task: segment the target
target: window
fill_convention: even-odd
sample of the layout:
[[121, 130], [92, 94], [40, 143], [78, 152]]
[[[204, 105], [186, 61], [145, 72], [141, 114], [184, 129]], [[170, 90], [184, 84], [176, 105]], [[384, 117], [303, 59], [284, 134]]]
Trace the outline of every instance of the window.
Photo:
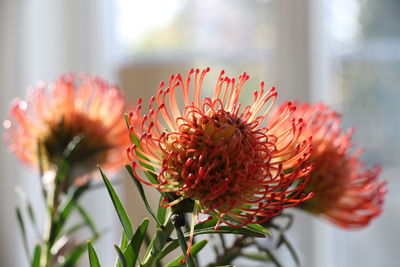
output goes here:
[[356, 127], [354, 142], [366, 148], [363, 158], [368, 166], [374, 163], [382, 165], [385, 171], [381, 176], [389, 181], [388, 188], [389, 192], [386, 196], [383, 215], [373, 221], [369, 227], [360, 231], [342, 234], [342, 239], [337, 241], [336, 245], [342, 252], [342, 260], [336, 264], [343, 266], [395, 266], [397, 262], [396, 247], [398, 243], [398, 237], [392, 231], [399, 226], [400, 220], [392, 214], [399, 214], [400, 201], [399, 197], [400, 191], [398, 159], [400, 155], [400, 135], [399, 130], [400, 116], [400, 108], [398, 102], [400, 95], [400, 2], [396, 0], [341, 0], [339, 1], [330, 1], [326, 11], [330, 16], [328, 23], [331, 33], [331, 62], [333, 66], [331, 80], [331, 90], [335, 92], [333, 102], [343, 113], [343, 118], [346, 125]]

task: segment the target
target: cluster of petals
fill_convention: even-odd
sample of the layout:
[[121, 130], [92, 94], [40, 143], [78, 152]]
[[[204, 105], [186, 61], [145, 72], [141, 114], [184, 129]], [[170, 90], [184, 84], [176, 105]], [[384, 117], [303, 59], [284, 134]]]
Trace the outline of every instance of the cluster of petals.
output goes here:
[[321, 103], [315, 104], [306, 103], [298, 107], [295, 114], [303, 118], [305, 123], [302, 135], [307, 136], [312, 133], [312, 140], [313, 152], [310, 159], [317, 165], [312, 172], [311, 177], [305, 188], [305, 192], [314, 192], [315, 197], [299, 206], [308, 211], [323, 216], [338, 226], [345, 228], [359, 228], [365, 226], [374, 218], [381, 214], [382, 210], [383, 198], [386, 192], [385, 181], [378, 178], [382, 170], [377, 164], [368, 169], [359, 158], [363, 149], [355, 149], [351, 141], [353, 129], [343, 131], [341, 127], [341, 117], [337, 112], [328, 106]]
[[[255, 223], [261, 223], [278, 214], [285, 208], [294, 206], [310, 198], [313, 194], [304, 194], [303, 189], [308, 180], [312, 166], [307, 162], [311, 152], [311, 141], [310, 137], [302, 138], [302, 119], [293, 118], [294, 106], [288, 102], [277, 118], [267, 126], [267, 118], [277, 98], [277, 93], [274, 88], [266, 90], [262, 81], [259, 89], [255, 91], [252, 105], [244, 105], [239, 102], [239, 97], [249, 77], [245, 72], [236, 79], [224, 76], [224, 70], [220, 73], [211, 97], [202, 97], [204, 79], [209, 70], [191, 69], [186, 76], [172, 75], [167, 83], [161, 82], [156, 96], [151, 98], [148, 105], [142, 106], [143, 99], [139, 99], [137, 106], [129, 115], [130, 134], [135, 136], [136, 140], [127, 151], [136, 177], [143, 183], [156, 188], [166, 196], [163, 205], [167, 207], [177, 205], [187, 198], [199, 204], [202, 213], [218, 217], [219, 221], [237, 227]], [[156, 179], [147, 179], [144, 174], [151, 175]], [[144, 115], [142, 109], [148, 108], [148, 113]]]
[[30, 89], [26, 100], [16, 99], [12, 102], [7, 120], [3, 121], [5, 132], [4, 139], [11, 152], [17, 155], [20, 160], [33, 168], [37, 168], [39, 163], [39, 155], [41, 155], [43, 166], [52, 169], [74, 143], [80, 136], [80, 143], [71, 159], [76, 171], [81, 174], [94, 169], [98, 163], [105, 169], [114, 169], [123, 165], [125, 156], [121, 152], [129, 145], [129, 141], [126, 137], [126, 126], [123, 120], [123, 114], [125, 110], [125, 100], [119, 89], [98, 77], [82, 74], [66, 74], [59, 77], [56, 82], [49, 84], [42, 82], [36, 87]]

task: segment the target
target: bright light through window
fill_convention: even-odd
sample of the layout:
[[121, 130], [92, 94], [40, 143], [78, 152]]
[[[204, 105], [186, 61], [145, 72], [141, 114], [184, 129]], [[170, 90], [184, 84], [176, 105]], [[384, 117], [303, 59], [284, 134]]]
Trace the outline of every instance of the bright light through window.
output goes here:
[[138, 41], [143, 39], [143, 37], [152, 31], [161, 29], [172, 23], [175, 17], [179, 12], [183, 6], [183, 0], [148, 0], [144, 1], [136, 0], [117, 0], [117, 7], [118, 11], [117, 20], [117, 32], [120, 43], [126, 46], [136, 46]]

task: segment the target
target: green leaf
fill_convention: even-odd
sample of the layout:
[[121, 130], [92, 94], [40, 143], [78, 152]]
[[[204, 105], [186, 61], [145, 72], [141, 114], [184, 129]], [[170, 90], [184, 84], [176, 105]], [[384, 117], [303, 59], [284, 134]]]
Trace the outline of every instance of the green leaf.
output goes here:
[[[127, 237], [126, 236], [125, 232], [122, 232], [122, 235], [119, 248], [122, 251], [124, 251], [127, 246], [129, 241]], [[116, 265], [118, 267], [122, 267], [122, 266], [121, 262], [120, 262], [118, 257], [117, 256]]]
[[167, 255], [173, 251], [180, 246], [177, 240], [176, 241], [170, 242], [168, 244], [157, 256], [157, 260], [155, 261], [159, 261], [161, 260]]
[[124, 231], [122, 234], [121, 244], [120, 242], [120, 248], [121, 250], [125, 250], [125, 249], [127, 246], [129, 242], [129, 240], [126, 235]]
[[100, 167], [98, 167], [102, 176], [104, 182], [106, 186], [115, 209], [117, 213], [124, 230], [128, 239], [132, 239], [133, 235], [133, 231], [131, 222], [122, 204], [115, 191], [113, 187], [104, 173]]
[[132, 238], [129, 243], [124, 252], [124, 256], [126, 260], [126, 264], [129, 266], [133, 266], [136, 264], [139, 254], [140, 249], [144, 239], [148, 226], [149, 222], [149, 218], [145, 218], [142, 222]]
[[85, 243], [74, 247], [74, 249], [70, 252], [68, 254], [65, 258], [65, 260], [62, 264], [61, 266], [64, 267], [75, 266], [75, 265], [86, 250], [87, 247]]
[[64, 233], [64, 236], [68, 236], [83, 228], [86, 224], [82, 222], [78, 223], [77, 223], [68, 228]]
[[101, 266], [98, 259], [96, 252], [92, 245], [90, 241], [87, 242], [87, 243], [89, 258], [90, 267], [99, 267]]
[[40, 267], [41, 248], [42, 247], [38, 244], [37, 244], [34, 249], [33, 259], [32, 262], [31, 266], [34, 267]]
[[28, 243], [27, 239], [26, 230], [24, 222], [20, 209], [17, 206], [16, 210], [16, 214], [18, 222], [22, 236], [23, 245], [25, 252], [26, 255], [28, 259], [29, 262], [30, 260], [30, 255], [28, 247]]
[[[197, 255], [206, 245], [208, 243], [208, 239], [204, 239], [193, 245], [193, 246], [190, 251], [190, 254], [193, 256]], [[184, 266], [179, 261], [184, 259], [184, 255], [181, 255], [176, 259], [172, 261], [165, 266], [166, 267]]]
[[265, 255], [263, 255], [259, 253], [242, 253], [244, 254], [240, 254], [244, 257], [252, 260], [263, 261], [263, 262], [267, 261], [271, 261], [271, 258]]
[[159, 206], [158, 204], [157, 216], [158, 220], [162, 226], [163, 225], [167, 222], [166, 221], [168, 208], [163, 208], [161, 205], [161, 203], [163, 199], [163, 195], [160, 195]]
[[262, 248], [264, 249], [260, 249], [265, 252], [266, 252], [271, 261], [275, 264], [276, 267], [283, 267], [282, 263], [279, 260], [274, 253], [270, 250], [266, 248]]
[[116, 245], [114, 245], [114, 247], [117, 252], [119, 262], [118, 263], [123, 267], [128, 267], [125, 257], [123, 253], [120, 248]]
[[195, 226], [195, 230], [197, 230], [207, 228], [215, 227], [216, 223], [217, 225], [218, 219], [215, 217], [212, 218], [212, 219], [205, 221], [201, 223], [196, 224]]
[[[266, 238], [266, 234], [260, 232], [253, 229], [247, 228], [238, 228], [227, 226], [220, 226], [218, 230], [215, 230], [214, 227], [205, 228], [201, 229], [195, 229], [194, 234], [194, 235], [209, 234], [216, 234], [220, 233], [225, 234], [237, 234], [252, 237]], [[185, 237], [189, 237], [189, 232], [185, 232]]]
[[78, 212], [79, 212], [86, 225], [88, 226], [91, 231], [93, 235], [97, 235], [98, 233], [97, 228], [95, 226], [93, 221], [90, 217], [90, 216], [82, 206], [78, 205], [77, 206]]
[[[194, 236], [198, 235], [207, 234], [235, 234], [244, 235], [252, 237], [258, 237], [263, 238], [267, 235], [256, 230], [247, 228], [236, 228], [228, 226], [220, 226], [218, 230], [215, 230], [214, 227], [218, 220], [214, 218], [210, 220], [196, 225], [195, 227]], [[161, 260], [164, 257], [180, 245], [176, 239], [169, 243], [167, 247], [158, 254], [157, 259]], [[184, 233], [185, 238], [189, 238], [189, 231]]]
[[20, 186], [15, 187], [15, 191], [19, 196], [23, 204], [23, 205], [27, 212], [30, 220], [37, 236], [39, 237], [40, 236], [40, 232], [38, 227], [35, 214], [31, 202], [25, 193]]
[[[140, 141], [137, 136], [136, 137], [134, 133], [130, 133], [130, 137], [132, 142], [141, 150]], [[155, 184], [159, 183], [157, 181], [157, 177], [153, 174], [148, 172], [145, 172], [145, 174], [151, 183]], [[143, 166], [148, 169], [154, 171], [154, 168], [151, 166], [145, 163], [140, 161], [140, 165]], [[135, 153], [141, 158], [148, 161], [150, 160], [142, 154], [137, 150], [135, 150]], [[127, 114], [125, 114], [125, 119], [128, 129], [130, 128], [129, 123], [129, 118]], [[132, 178], [134, 178], [136, 179], [133, 175]]]
[[249, 228], [256, 231], [261, 233], [267, 235], [271, 236], [271, 232], [266, 228], [258, 224], [249, 224], [245, 226], [247, 227], [245, 228]]
[[292, 257], [295, 262], [296, 266], [301, 266], [300, 259], [300, 258], [292, 244], [289, 241], [286, 237], [283, 232], [281, 232], [280, 239], [283, 244], [285, 244], [289, 251], [292, 256]]
[[146, 208], [151, 215], [155, 220], [159, 227], [160, 225], [160, 228], [162, 224], [159, 222], [158, 218], [153, 211], [148, 201], [142, 185], [140, 181], [134, 176], [132, 168], [130, 165], [127, 165], [125, 166], [132, 178], [137, 188], [144, 203]]
[[[65, 261], [62, 263], [61, 267], [66, 267], [75, 266], [78, 261], [82, 255], [83, 255], [86, 250], [88, 246], [87, 242], [84, 242], [80, 244], [75, 246], [74, 247], [65, 257]], [[97, 236], [92, 236], [88, 242], [94, 242], [98, 240], [99, 238], [98, 234]]]
[[165, 231], [157, 230], [155, 240], [153, 245], [154, 245], [156, 251], [158, 251], [162, 250], [166, 243], [170, 233], [168, 233]]
[[53, 230], [50, 234], [49, 243], [52, 245], [60, 234], [65, 223], [69, 217], [69, 216], [77, 204], [77, 202], [81, 195], [88, 189], [89, 185], [85, 185], [77, 188], [72, 194], [69, 198], [67, 198], [66, 202], [61, 210], [60, 214]]
[[[164, 247], [167, 242], [167, 240], [170, 236], [174, 229], [174, 227], [170, 219], [168, 219], [166, 224], [165, 225], [162, 229], [157, 229], [155, 235], [151, 241], [148, 247], [144, 258], [144, 263], [142, 263], [146, 266], [152, 266], [152, 265], [156, 260], [160, 252]], [[156, 266], [159, 266], [159, 263], [156, 262]]]

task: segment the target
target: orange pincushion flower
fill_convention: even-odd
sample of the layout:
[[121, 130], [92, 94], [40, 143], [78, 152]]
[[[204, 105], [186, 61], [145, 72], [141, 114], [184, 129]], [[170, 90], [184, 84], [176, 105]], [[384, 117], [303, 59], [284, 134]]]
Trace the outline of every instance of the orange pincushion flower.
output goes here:
[[48, 168], [54, 167], [65, 154], [68, 149], [77, 144], [74, 153], [68, 156], [69, 163], [72, 167], [71, 171], [75, 177], [86, 174], [94, 169], [100, 163], [104, 168], [113, 169], [123, 165], [124, 156], [121, 152], [129, 143], [125, 133], [126, 129], [122, 118], [125, 107], [124, 97], [116, 87], [97, 77], [81, 74], [67, 74], [60, 77], [54, 84], [48, 85], [43, 83], [30, 91], [27, 100], [15, 99], [10, 107], [9, 118], [2, 124], [6, 129], [4, 138], [11, 152], [16, 154], [20, 160], [30, 166], [37, 167], [39, 162], [38, 156], [40, 147]]
[[[292, 115], [295, 109], [292, 105], [288, 104], [270, 128], [266, 128], [264, 121], [276, 100], [277, 95], [275, 88], [265, 91], [263, 81], [259, 90], [254, 93], [254, 105], [242, 107], [238, 100], [244, 84], [250, 77], [244, 73], [236, 80], [224, 76], [224, 70], [220, 74], [212, 97], [201, 98], [203, 80], [209, 68], [202, 71], [191, 69], [185, 79], [180, 75], [172, 75], [165, 89], [164, 81], [160, 84], [157, 96], [150, 99], [148, 115], [141, 115], [142, 102], [140, 98], [136, 109], [129, 114], [130, 132], [139, 140], [127, 150], [136, 177], [143, 183], [154, 187], [163, 193], [171, 192], [175, 199], [164, 199], [164, 206], [178, 207], [182, 200], [189, 199], [195, 202], [202, 212], [218, 217], [219, 221], [237, 227], [253, 223], [260, 223], [279, 213], [285, 208], [293, 206], [311, 197], [311, 194], [301, 194], [311, 168], [307, 161], [310, 154], [310, 142], [308, 138], [300, 139], [302, 120], [293, 120]], [[153, 174], [156, 179], [153, 183], [141, 177], [139, 170]], [[183, 108], [179, 107], [177, 96], [181, 97]]]
[[[340, 115], [331, 108], [321, 103], [313, 105], [308, 103], [302, 105], [296, 110], [295, 114], [302, 117], [305, 121], [304, 130], [302, 135], [307, 136], [312, 135], [313, 152], [310, 159], [312, 162], [316, 163], [316, 167], [311, 173], [311, 177], [303, 192], [314, 192], [315, 194], [311, 200], [303, 203], [300, 207], [310, 212], [324, 216], [337, 225], [344, 228], [359, 228], [366, 225], [382, 212], [383, 197], [386, 191], [385, 186], [385, 181], [380, 180], [378, 177], [381, 171], [380, 167], [376, 165], [369, 169], [365, 169], [364, 165], [359, 159], [359, 155], [363, 152], [359, 150], [351, 152], [353, 144], [351, 143], [352, 129], [350, 129], [344, 134], [340, 126], [341, 120]], [[284, 109], [284, 103], [281, 109]]]

